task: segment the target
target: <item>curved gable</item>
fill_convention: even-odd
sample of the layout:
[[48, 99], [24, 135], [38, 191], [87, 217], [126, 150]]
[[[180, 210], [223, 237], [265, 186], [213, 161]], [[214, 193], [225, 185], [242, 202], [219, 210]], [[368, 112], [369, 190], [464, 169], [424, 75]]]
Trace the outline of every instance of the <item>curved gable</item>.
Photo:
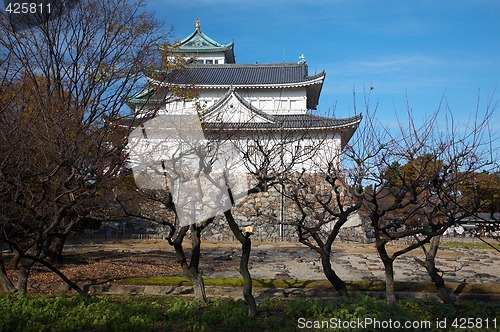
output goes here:
[[214, 123], [220, 122], [227, 123], [273, 123], [272, 117], [254, 107], [250, 104], [233, 89], [230, 89], [219, 101], [205, 111], [202, 117], [203, 122]]

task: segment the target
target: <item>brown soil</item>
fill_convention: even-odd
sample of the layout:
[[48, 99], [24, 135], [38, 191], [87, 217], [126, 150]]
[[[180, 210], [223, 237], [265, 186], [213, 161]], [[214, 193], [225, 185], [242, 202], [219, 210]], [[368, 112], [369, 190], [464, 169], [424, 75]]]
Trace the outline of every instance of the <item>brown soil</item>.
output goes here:
[[[99, 284], [108, 283], [118, 279], [130, 277], [179, 276], [183, 276], [182, 270], [177, 261], [173, 250], [165, 241], [153, 240], [126, 240], [122, 241], [113, 241], [96, 244], [92, 243], [80, 243], [68, 245], [64, 255], [64, 262], [55, 265], [72, 281], [81, 284]], [[61, 279], [42, 265], [35, 264], [29, 280], [31, 285], [50, 283], [64, 283]], [[202, 259], [199, 266], [202, 270], [209, 265], [220, 270], [237, 268], [237, 260], [206, 261]], [[236, 244], [228, 243], [206, 243], [203, 248], [209, 248], [213, 247], [219, 249], [234, 248]], [[7, 266], [13, 255], [11, 254], [3, 254]], [[12, 270], [8, 270], [8, 274], [16, 277]], [[189, 253], [189, 247], [185, 250]]]

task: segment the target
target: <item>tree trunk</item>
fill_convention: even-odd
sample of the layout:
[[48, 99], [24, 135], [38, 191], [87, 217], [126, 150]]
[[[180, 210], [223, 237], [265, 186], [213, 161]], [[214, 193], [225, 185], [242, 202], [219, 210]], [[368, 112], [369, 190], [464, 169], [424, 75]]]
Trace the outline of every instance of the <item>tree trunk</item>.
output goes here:
[[53, 265], [47, 261], [42, 258], [41, 258], [27, 254], [24, 254], [25, 259], [28, 259], [32, 261], [31, 266], [36, 262], [43, 265], [48, 268], [53, 272], [57, 274], [70, 288], [78, 292], [79, 295], [86, 299], [90, 298], [87, 292], [69, 279], [58, 269]]
[[89, 297], [86, 291], [81, 288], [70, 280], [58, 269], [47, 261], [42, 258], [35, 256], [41, 252], [39, 252], [32, 255], [28, 252], [23, 252], [20, 247], [14, 244], [15, 250], [20, 254], [21, 258], [19, 261], [20, 266], [18, 270], [18, 285], [17, 289], [21, 292], [27, 292], [27, 288], [29, 276], [32, 266], [36, 263], [41, 264], [48, 268], [53, 272], [57, 274], [63, 281], [67, 283], [70, 288], [76, 291], [83, 297], [87, 299]]
[[256, 304], [255, 299], [252, 293], [252, 279], [249, 270], [248, 266], [249, 262], [251, 247], [251, 242], [250, 237], [249, 239], [250, 234], [245, 235], [245, 240], [242, 244], [242, 253], [240, 263], [240, 267], [239, 271], [242, 276], [244, 280], [243, 295], [248, 304], [249, 308], [249, 317], [256, 317]]
[[[192, 283], [194, 292], [195, 298], [199, 299], [205, 303], [207, 302], [205, 287], [203, 278], [199, 270], [199, 264], [201, 253], [201, 230], [197, 227], [193, 225], [182, 227], [174, 240], [169, 242], [174, 248], [178, 261], [182, 268], [184, 273]], [[182, 244], [188, 229], [191, 229], [192, 251], [189, 265], [188, 262], [187, 257]]]
[[330, 255], [331, 254], [327, 253], [325, 254], [321, 254], [321, 258], [323, 270], [326, 277], [341, 297], [342, 296], [349, 297], [348, 291], [346, 286], [343, 280], [339, 277], [338, 276], [332, 268], [331, 262], [330, 259]]
[[195, 274], [192, 274], [189, 278], [193, 285], [194, 295], [196, 299], [200, 299], [203, 303], [207, 303], [207, 297], [204, 282], [203, 276], [199, 272]]
[[63, 251], [64, 247], [68, 234], [62, 234], [55, 237], [53, 238], [50, 246], [47, 253], [48, 259], [51, 263], [62, 263], [63, 261]]
[[34, 261], [25, 258], [21, 258], [19, 262], [18, 271], [18, 273], [17, 288], [19, 292], [27, 292], [29, 276], [31, 271], [31, 267], [34, 265]]
[[65, 218], [66, 222], [67, 221], [61, 230], [57, 232], [57, 235], [48, 237], [51, 241], [50, 246], [47, 253], [48, 258], [51, 263], [63, 263], [63, 252], [65, 243], [71, 231], [80, 220], [80, 218], [68, 219], [70, 218]]
[[425, 261], [416, 258], [416, 260], [421, 266], [425, 267], [428, 273], [435, 285], [437, 293], [440, 299], [445, 303], [452, 306], [456, 306], [454, 302], [451, 298], [449, 293], [446, 287], [444, 280], [436, 267], [435, 263], [435, 259], [439, 246], [440, 240], [440, 236], [435, 236], [431, 241], [431, 245], [429, 251], [422, 247], [425, 253]]
[[200, 226], [191, 225], [191, 234], [192, 250], [189, 268], [191, 276], [190, 280], [192, 281], [194, 290], [195, 298], [200, 299], [205, 303], [207, 303], [207, 299], [203, 276], [202, 275], [199, 270], [199, 263], [201, 256], [201, 232], [203, 228]]
[[440, 299], [445, 303], [450, 305], [455, 306], [454, 302], [451, 298], [445, 284], [444, 280], [439, 273], [438, 269], [436, 268], [434, 260], [430, 260], [426, 258], [425, 262], [419, 259], [416, 259], [419, 264], [425, 267], [435, 285], [437, 293]]
[[376, 231], [376, 245], [377, 251], [384, 265], [386, 286], [386, 299], [389, 304], [393, 304], [396, 303], [395, 289], [394, 272], [394, 258], [390, 257], [386, 250], [385, 246], [387, 242], [380, 238], [380, 234]]
[[8, 268], [13, 270], [17, 269], [19, 262], [21, 259], [21, 254], [20, 256], [19, 252], [15, 251], [14, 257], [11, 259], [9, 265], [8, 263]]
[[207, 301], [204, 282], [203, 278], [197, 267], [188, 265], [186, 255], [183, 249], [176, 245], [174, 247], [177, 257], [178, 261], [182, 268], [184, 273], [191, 282], [192, 282], [193, 286], [194, 294], [195, 298], [200, 300], [206, 303]]
[[0, 282], [5, 292], [10, 293], [16, 292], [17, 290], [8, 276], [6, 270], [4, 263], [3, 256], [3, 255], [0, 251]]
[[385, 270], [386, 290], [386, 298], [388, 303], [391, 304], [395, 304], [396, 302], [395, 290], [394, 271], [394, 261], [390, 258], [383, 260]]
[[229, 225], [233, 233], [238, 240], [242, 246], [242, 253], [240, 261], [240, 267], [239, 271], [243, 278], [244, 282], [243, 295], [248, 304], [249, 316], [251, 317], [255, 317], [257, 312], [255, 299], [252, 293], [252, 279], [248, 267], [250, 255], [251, 247], [250, 233], [243, 233], [239, 228], [237, 224], [232, 215], [231, 210], [227, 210], [224, 214]]

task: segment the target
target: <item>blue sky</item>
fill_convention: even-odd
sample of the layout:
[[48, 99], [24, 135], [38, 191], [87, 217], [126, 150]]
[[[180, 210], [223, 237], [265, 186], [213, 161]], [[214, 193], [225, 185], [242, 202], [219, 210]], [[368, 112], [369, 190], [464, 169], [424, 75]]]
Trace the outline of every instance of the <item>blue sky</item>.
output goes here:
[[[363, 106], [363, 88], [374, 87], [370, 96], [372, 105], [378, 102], [378, 116], [389, 123], [396, 113], [406, 115], [406, 99], [416, 115], [423, 116], [434, 112], [439, 107], [442, 96], [446, 93], [446, 101], [456, 120], [464, 122], [475, 112], [480, 97], [479, 108], [484, 111], [487, 99], [493, 96], [496, 101], [500, 93], [500, 0], [425, 0], [411, 1], [319, 0], [311, 1], [277, 0], [258, 1], [250, 0], [148, 0], [147, 9], [152, 12], [169, 27], [174, 27], [174, 38], [182, 39], [194, 31], [194, 20], [200, 19], [203, 32], [220, 43], [235, 42], [235, 54], [237, 63], [265, 63], [298, 61], [301, 54], [306, 56], [310, 74], [325, 70], [327, 74], [320, 99], [319, 112], [332, 114], [340, 118], [354, 115], [353, 90], [358, 94], [358, 112]], [[500, 131], [498, 110], [495, 115], [495, 129]]]

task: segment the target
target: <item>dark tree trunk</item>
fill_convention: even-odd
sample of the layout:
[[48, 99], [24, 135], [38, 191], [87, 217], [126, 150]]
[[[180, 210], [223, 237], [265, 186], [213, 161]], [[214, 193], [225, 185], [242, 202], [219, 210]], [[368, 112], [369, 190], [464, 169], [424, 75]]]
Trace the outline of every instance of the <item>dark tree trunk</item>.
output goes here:
[[177, 259], [182, 268], [184, 273], [188, 279], [192, 282], [195, 298], [201, 300], [205, 303], [208, 301], [206, 296], [203, 278], [199, 272], [197, 268], [188, 264], [186, 255], [182, 246], [177, 244], [174, 247], [176, 253]]
[[[331, 254], [333, 246], [340, 233], [341, 228], [347, 221], [350, 215], [356, 212], [361, 206], [361, 201], [359, 198], [354, 205], [354, 200], [348, 203], [343, 199], [344, 195], [340, 192], [345, 189], [345, 185], [335, 174], [330, 174], [323, 179], [330, 185], [331, 192], [325, 196], [325, 192], [321, 190], [318, 196], [316, 181], [312, 189], [313, 197], [307, 196], [303, 197], [299, 190], [293, 192], [292, 197], [296, 206], [301, 211], [301, 218], [296, 222], [298, 241], [316, 252], [320, 255], [324, 275], [340, 296], [350, 297], [345, 283], [336, 273], [332, 267], [331, 260]], [[301, 179], [302, 175], [296, 180], [298, 185], [306, 188], [310, 186], [309, 180]], [[308, 216], [315, 214], [318, 209], [326, 215], [320, 217], [321, 213], [314, 217], [314, 225], [309, 225]], [[334, 224], [333, 229], [329, 226], [333, 222]]]
[[81, 296], [86, 299], [90, 298], [87, 292], [69, 279], [58, 269], [47, 261], [41, 258], [35, 256], [27, 255], [29, 254], [24, 254], [24, 256], [32, 261], [31, 265], [32, 265], [36, 262], [43, 265], [48, 268], [53, 272], [57, 274], [64, 282], [66, 282], [69, 287], [77, 292]]
[[440, 240], [440, 236], [435, 236], [431, 241], [431, 245], [428, 251], [423, 247], [422, 247], [425, 253], [425, 261], [419, 260], [421, 259], [416, 259], [417, 262], [426, 269], [435, 285], [437, 293], [439, 297], [443, 302], [452, 306], [456, 306], [454, 302], [451, 298], [443, 278], [439, 273], [439, 271], [436, 267], [435, 260], [439, 246]]
[[201, 299], [205, 303], [207, 302], [207, 298], [205, 288], [203, 276], [199, 270], [199, 263], [201, 256], [201, 232], [203, 228], [199, 226], [191, 225], [191, 235], [192, 249], [191, 258], [189, 266], [190, 276], [191, 274], [190, 280], [192, 281], [194, 290], [195, 298]]
[[244, 280], [243, 295], [249, 307], [249, 317], [256, 317], [256, 304], [255, 299], [252, 293], [252, 279], [248, 268], [251, 248], [251, 241], [249, 237], [251, 235], [247, 233], [245, 236], [245, 240], [242, 244], [242, 253], [240, 263], [240, 267], [239, 271], [242, 276]]
[[13, 243], [14, 248], [18, 252], [20, 256], [18, 274], [18, 285], [17, 289], [21, 292], [27, 292], [28, 281], [32, 266], [36, 263], [41, 264], [48, 268], [53, 272], [57, 274], [63, 281], [67, 283], [70, 288], [78, 292], [81, 296], [85, 298], [89, 298], [88, 294], [81, 288], [66, 277], [61, 271], [51, 264], [46, 260], [34, 254], [33, 255], [28, 252], [23, 252], [20, 247]]
[[394, 272], [394, 263], [393, 259], [389, 258], [390, 259], [383, 259], [384, 267], [385, 271], [386, 289], [386, 295], [387, 301], [390, 305], [396, 303], [395, 289]]
[[63, 263], [63, 252], [65, 243], [71, 231], [80, 220], [80, 218], [76, 218], [72, 219], [68, 218], [64, 218], [65, 222], [63, 227], [58, 231], [56, 235], [49, 236], [50, 245], [48, 246], [46, 254], [48, 258], [51, 263]]
[[62, 263], [63, 261], [63, 251], [64, 247], [68, 234], [62, 234], [55, 237], [53, 238], [50, 246], [48, 249], [47, 255], [50, 262], [55, 263]]
[[248, 305], [249, 315], [251, 317], [255, 317], [257, 313], [256, 304], [255, 299], [252, 293], [252, 279], [248, 267], [250, 255], [251, 247], [250, 233], [243, 233], [239, 228], [235, 220], [234, 219], [230, 210], [223, 212], [233, 233], [238, 240], [242, 246], [242, 252], [240, 262], [240, 267], [239, 271], [243, 278], [244, 282], [243, 295]]
[[[195, 225], [185, 226], [182, 227], [174, 240], [170, 239], [169, 243], [173, 246], [176, 253], [177, 259], [182, 268], [184, 273], [192, 283], [195, 297], [206, 303], [207, 299], [203, 276], [202, 275], [199, 270], [199, 265], [201, 254], [201, 232], [207, 225], [213, 221], [213, 218], [207, 221], [204, 226]], [[188, 230], [191, 230], [191, 235], [192, 249], [190, 261], [189, 263], [182, 244], [185, 236]]]
[[3, 255], [0, 251], [0, 282], [5, 292], [10, 293], [16, 292], [17, 290], [16, 288], [8, 276], [6, 270], [3, 258]]
[[380, 234], [376, 230], [376, 246], [379, 256], [383, 263], [385, 272], [386, 290], [386, 299], [388, 303], [392, 304], [396, 303], [395, 289], [394, 272], [394, 258], [390, 257], [386, 250], [385, 245], [388, 243], [380, 238]]
[[21, 254], [20, 256], [19, 252], [15, 252], [15, 253], [14, 257], [13, 257], [8, 265], [8, 268], [13, 270], [17, 269], [19, 262], [21, 259]]
[[330, 259], [330, 254], [328, 253], [326, 254], [321, 254], [321, 260], [324, 273], [326, 277], [341, 297], [342, 296], [349, 297], [348, 291], [346, 286], [343, 280], [339, 277], [338, 276], [332, 268], [331, 262]]
[[9, 242], [9, 245], [13, 247], [11, 248], [14, 249], [15, 254], [13, 258], [11, 260], [9, 264], [8, 268], [13, 270], [17, 270], [19, 264], [23, 256], [22, 254], [27, 252], [29, 251], [33, 252], [35, 246], [37, 242], [36, 241], [32, 241], [25, 246], [24, 245], [24, 249], [20, 248], [17, 243], [13, 242]]
[[31, 267], [34, 265], [34, 261], [25, 258], [21, 258], [19, 262], [18, 269], [18, 273], [17, 288], [19, 292], [27, 292], [29, 276], [31, 271]]

